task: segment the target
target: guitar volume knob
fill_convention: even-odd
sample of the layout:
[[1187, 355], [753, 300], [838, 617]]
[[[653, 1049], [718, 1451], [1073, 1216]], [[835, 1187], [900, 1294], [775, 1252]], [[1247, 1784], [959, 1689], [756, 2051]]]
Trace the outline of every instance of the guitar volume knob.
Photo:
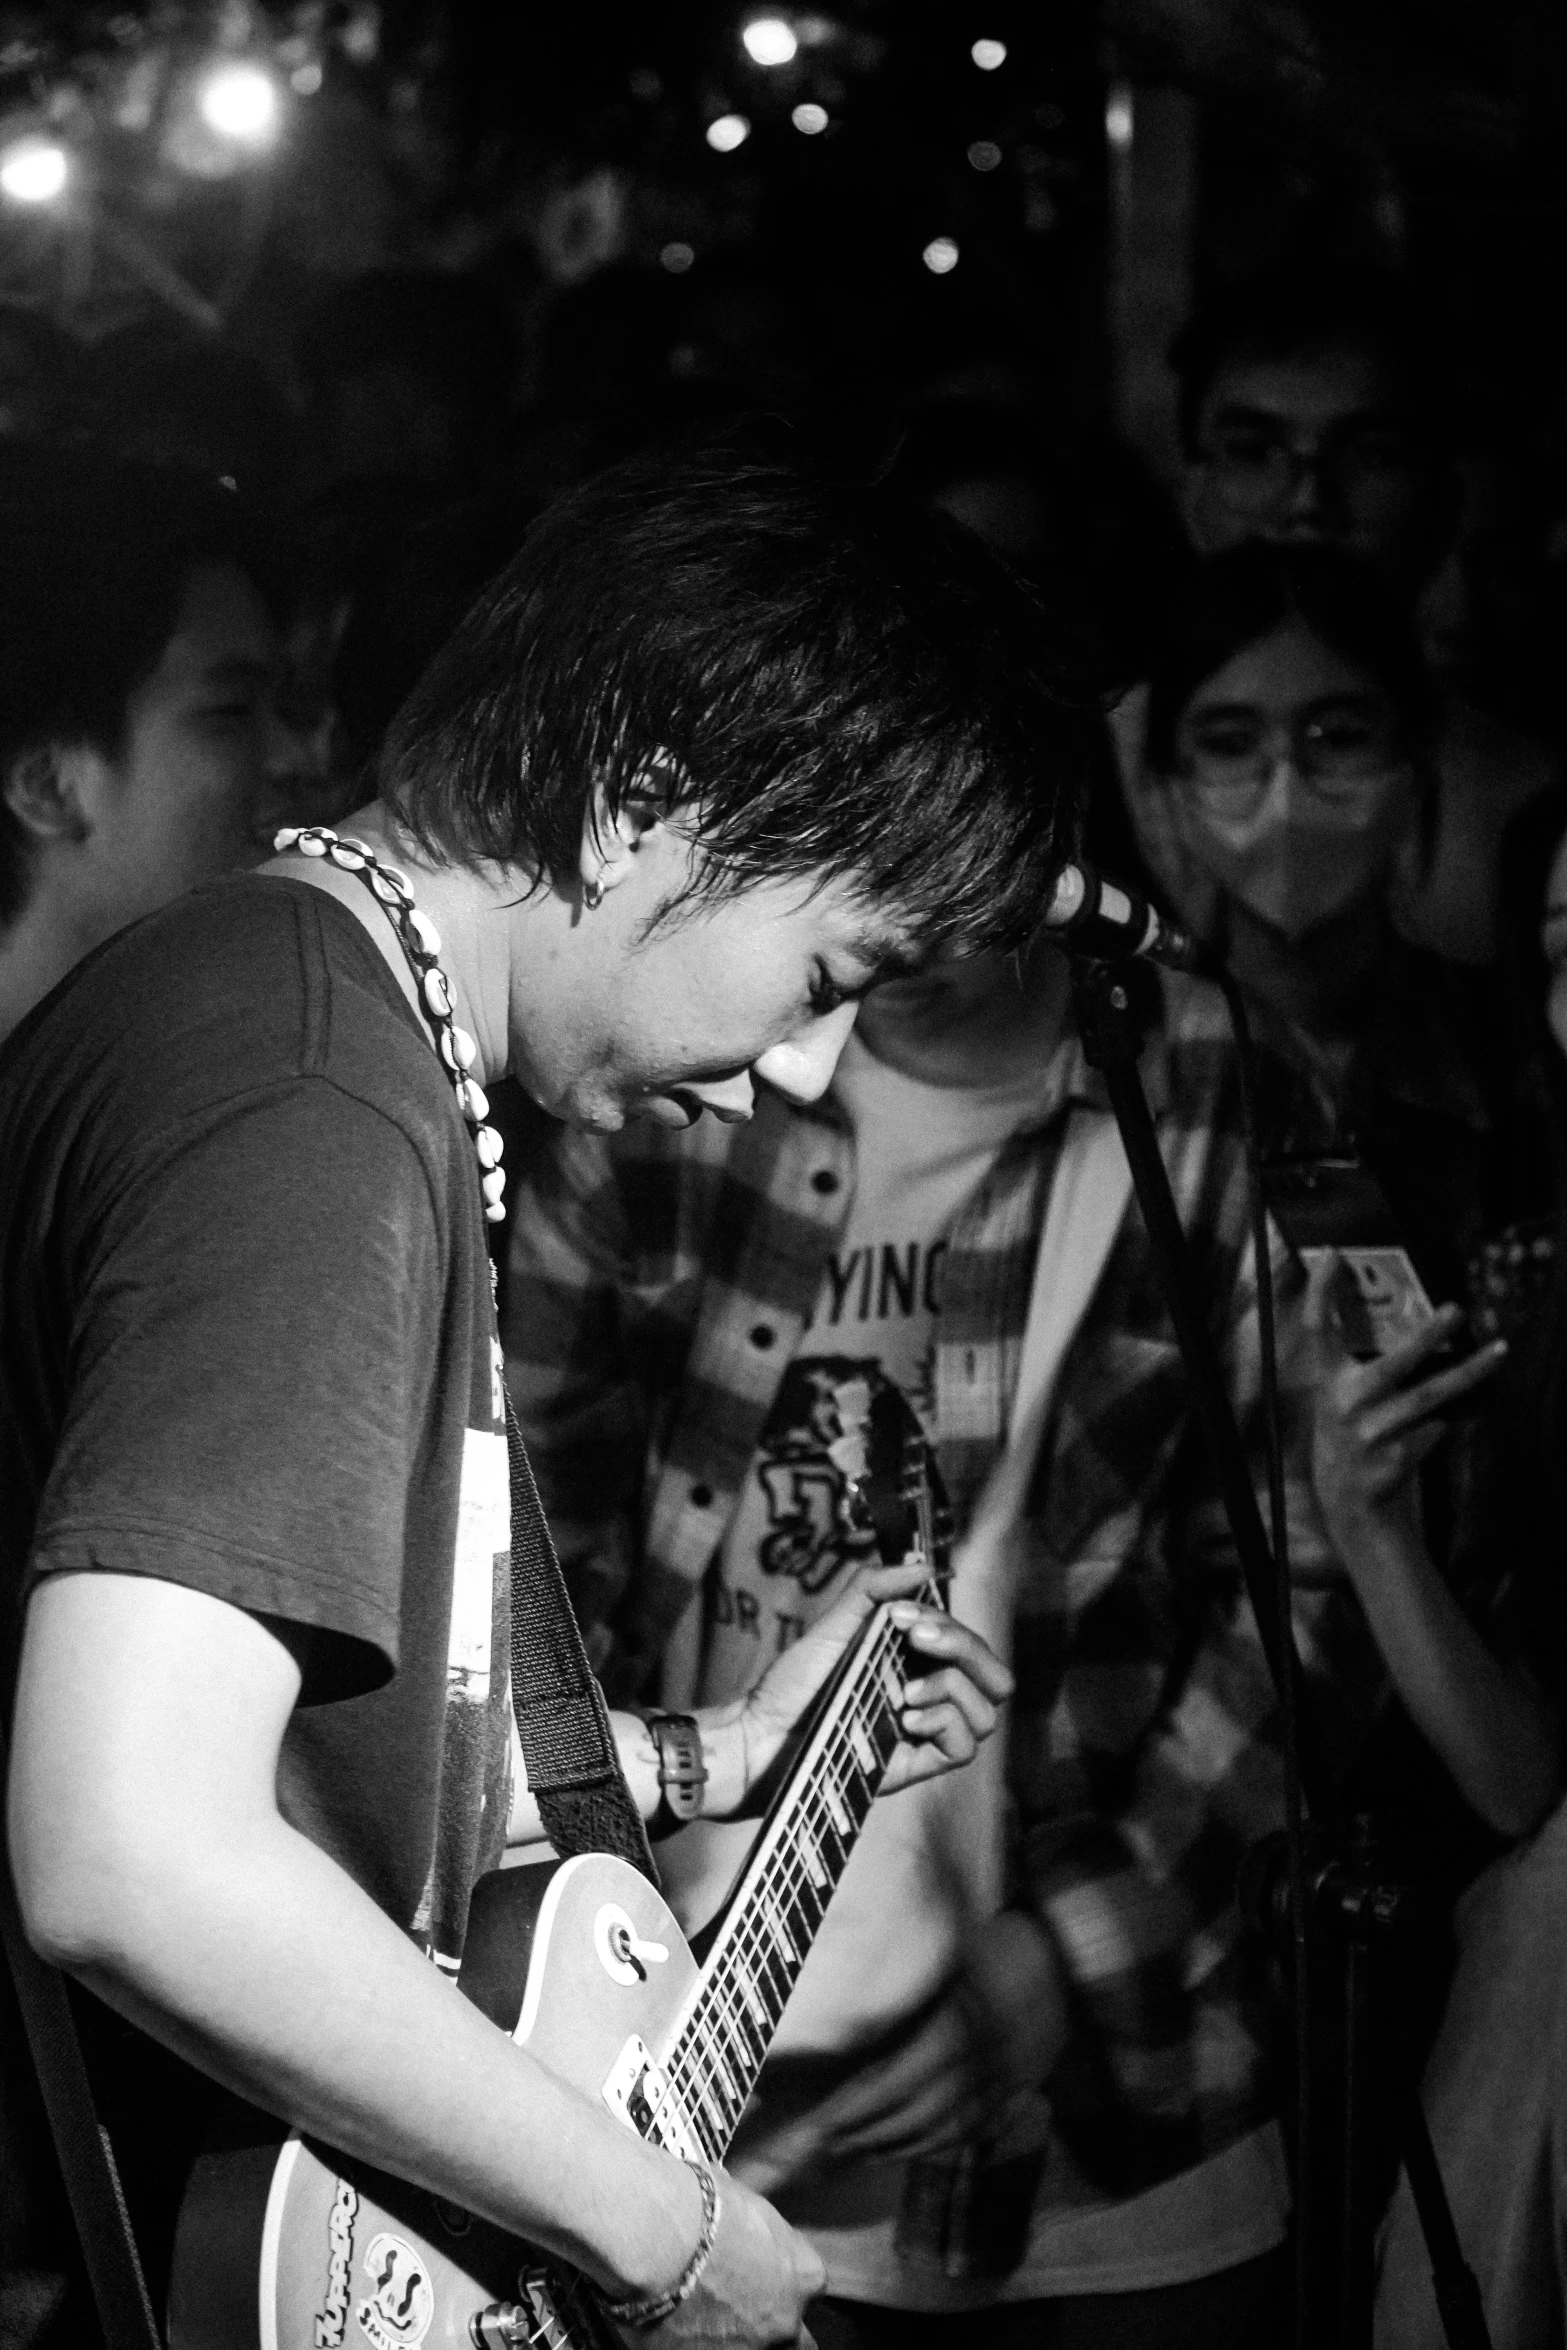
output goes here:
[[518, 2303], [496, 2303], [475, 2313], [470, 2322], [470, 2336], [476, 2350], [526, 2350], [535, 2339], [533, 2320], [527, 2310]]

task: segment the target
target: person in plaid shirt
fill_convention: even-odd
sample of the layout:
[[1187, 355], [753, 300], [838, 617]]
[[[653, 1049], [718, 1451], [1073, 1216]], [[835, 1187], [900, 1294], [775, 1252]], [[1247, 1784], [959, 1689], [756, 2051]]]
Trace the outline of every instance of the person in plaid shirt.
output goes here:
[[[960, 1801], [879, 1806], [802, 1978], [736, 2154], [819, 2245], [836, 2302], [812, 2324], [819, 2340], [880, 2341], [877, 2313], [925, 2311], [933, 2325], [1028, 2326], [1082, 2308], [1098, 2342], [1139, 2339], [1156, 2300], [1161, 2339], [1272, 2340], [1287, 2208], [1265, 1967], [1236, 1914], [1241, 1855], [1283, 1817], [1275, 1701], [1139, 1212], [1127, 1207], [1062, 1368], [1018, 1530], [1003, 1875], [988, 1904], [961, 1882], [984, 1827]], [[748, 1125], [553, 1137], [536, 1162], [515, 1219], [506, 1300], [507, 1372], [576, 1605], [610, 1698], [682, 1705], [738, 1694], [828, 1600], [855, 1556], [822, 1489], [820, 1400], [846, 1366], [896, 1380], [923, 1413], [962, 1535], [1006, 1445], [1034, 1261], [1058, 1171], [1106, 1100], [1072, 1023], [1065, 962], [1038, 943], [1020, 964], [981, 958], [874, 992], [825, 1099], [801, 1111], [764, 1092]], [[1260, 1463], [1259, 1360], [1235, 1062], [1219, 997], [1200, 984], [1159, 974], [1164, 1005], [1143, 1065], [1165, 1159], [1244, 1435]], [[1305, 1495], [1305, 1352], [1291, 1308], [1299, 1276], [1280, 1259], [1283, 1393], [1302, 1654], [1341, 1722], [1366, 1718], [1379, 1674]], [[728, 1846], [684, 1857], [709, 1830], [699, 1821], [660, 1854], [688, 1921], [708, 1914], [736, 1856]], [[961, 2240], [944, 2177], [991, 2221], [1018, 2198], [1009, 2249]]]

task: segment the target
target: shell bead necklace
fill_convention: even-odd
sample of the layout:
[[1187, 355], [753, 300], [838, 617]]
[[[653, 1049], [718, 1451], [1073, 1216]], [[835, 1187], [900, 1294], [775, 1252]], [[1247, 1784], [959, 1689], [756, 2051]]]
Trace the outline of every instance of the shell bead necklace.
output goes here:
[[405, 874], [380, 862], [368, 845], [322, 826], [286, 827], [275, 834], [273, 849], [326, 860], [340, 870], [357, 874], [378, 901], [392, 923], [415, 978], [419, 1003], [441, 1060], [453, 1084], [457, 1102], [472, 1132], [479, 1165], [486, 1220], [499, 1223], [504, 1215], [503, 1136], [487, 1122], [489, 1104], [481, 1085], [469, 1073], [478, 1054], [474, 1038], [453, 1020], [450, 985], [438, 961], [442, 943], [434, 926], [415, 904]]

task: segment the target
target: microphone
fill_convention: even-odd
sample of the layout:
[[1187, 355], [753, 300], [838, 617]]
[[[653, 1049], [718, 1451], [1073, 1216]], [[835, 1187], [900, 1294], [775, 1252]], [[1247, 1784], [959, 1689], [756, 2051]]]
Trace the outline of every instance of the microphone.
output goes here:
[[1186, 972], [1205, 972], [1211, 968], [1210, 956], [1196, 939], [1164, 916], [1142, 893], [1101, 875], [1089, 862], [1080, 859], [1061, 868], [1043, 927], [1066, 952], [1106, 962], [1143, 958]]

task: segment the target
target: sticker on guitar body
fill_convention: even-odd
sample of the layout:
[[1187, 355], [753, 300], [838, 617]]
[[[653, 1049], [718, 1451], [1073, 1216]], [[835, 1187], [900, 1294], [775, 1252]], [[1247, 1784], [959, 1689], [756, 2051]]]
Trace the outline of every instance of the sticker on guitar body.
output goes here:
[[356, 2323], [376, 2350], [405, 2350], [423, 2342], [434, 2317], [434, 2289], [425, 2264], [413, 2248], [398, 2236], [383, 2231], [372, 2238], [364, 2256], [363, 2269], [372, 2291], [355, 2310]]
[[359, 2194], [348, 2181], [339, 2179], [328, 2220], [329, 2255], [325, 2303], [313, 2327], [313, 2350], [337, 2350], [344, 2340], [349, 2310], [354, 2239], [354, 2221], [359, 2208]]

